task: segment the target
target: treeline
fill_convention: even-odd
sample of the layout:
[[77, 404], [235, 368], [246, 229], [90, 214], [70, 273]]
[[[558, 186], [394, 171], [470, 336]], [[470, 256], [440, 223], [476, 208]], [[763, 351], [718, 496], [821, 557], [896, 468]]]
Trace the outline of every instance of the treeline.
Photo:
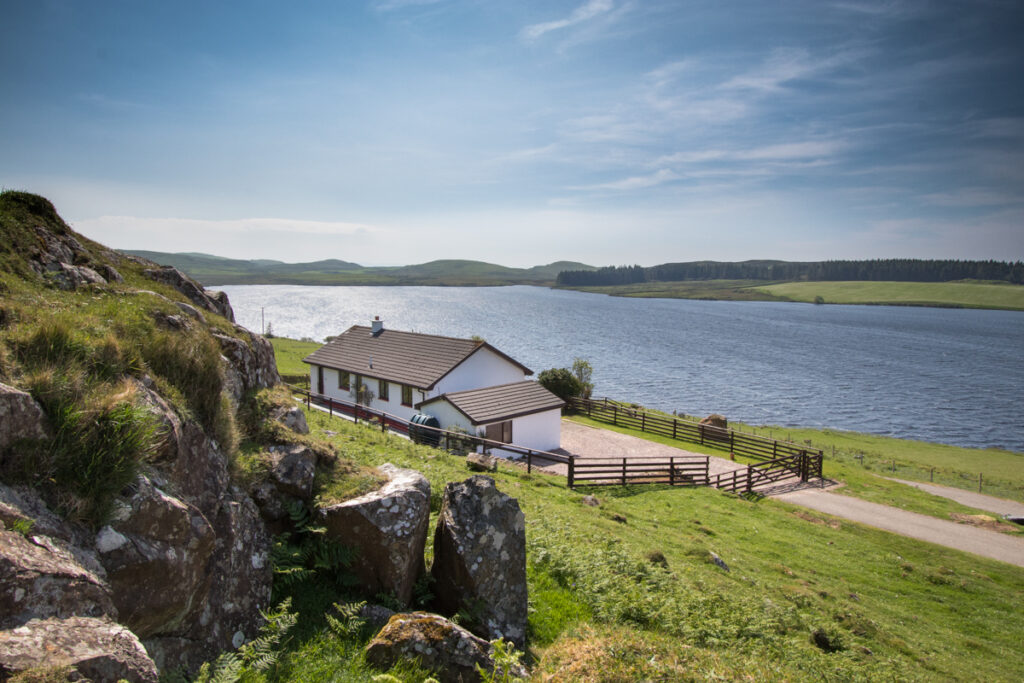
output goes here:
[[638, 265], [605, 267], [592, 271], [576, 270], [559, 272], [556, 284], [566, 286], [600, 286], [662, 281], [707, 280], [834, 281], [882, 281], [943, 282], [966, 279], [1004, 281], [1016, 284], [1024, 284], [1024, 262], [899, 259], [858, 260], [845, 260], [810, 262], [762, 261], [728, 262], [705, 261], [663, 264], [644, 268]]

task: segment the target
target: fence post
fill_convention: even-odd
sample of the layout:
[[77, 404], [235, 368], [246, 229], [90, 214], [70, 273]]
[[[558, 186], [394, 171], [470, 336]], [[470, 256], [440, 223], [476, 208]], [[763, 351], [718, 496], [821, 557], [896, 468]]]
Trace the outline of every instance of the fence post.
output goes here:
[[[622, 485], [624, 486], [626, 485], [627, 463], [627, 458], [623, 457], [622, 460]], [[979, 487], [980, 489], [980, 484]]]
[[700, 438], [700, 444], [703, 445], [704, 443], [704, 425], [700, 424], [699, 423], [698, 427]]
[[777, 448], [778, 442], [773, 440], [773, 452], [772, 459], [776, 459], [777, 457]]
[[646, 414], [645, 412], [641, 412], [641, 431], [646, 432]]
[[673, 440], [677, 440], [677, 432], [678, 420], [674, 418], [673, 419], [673, 432], [672, 436]]
[[381, 412], [380, 415], [382, 430], [382, 432], [386, 433], [387, 429], [387, 419], [385, 413]]
[[982, 490], [982, 481], [983, 477], [982, 473], [979, 473], [979, 478], [978, 488], [979, 494]]
[[613, 425], [614, 423], [617, 427], [617, 406], [613, 405]]
[[729, 433], [730, 439], [730, 452], [734, 452], [734, 434], [735, 434], [734, 430], [730, 429]]
[[808, 456], [806, 451], [801, 451], [800, 458], [800, 478], [802, 483], [808, 481], [809, 475], [809, 467]]
[[751, 470], [751, 466], [747, 466], [747, 478], [746, 489], [747, 493], [751, 493], [752, 491]]
[[930, 482], [934, 482], [934, 467], [932, 467], [930, 473]]
[[527, 456], [528, 474], [532, 473], [532, 450], [528, 450], [527, 452]]
[[311, 393], [307, 391], [306, 393], [305, 391], [306, 397], [307, 409], [311, 409]]
[[710, 482], [709, 463], [710, 457], [705, 455], [705, 468], [704, 472], [705, 476], [705, 480], [709, 486]]
[[673, 486], [675, 485], [674, 460], [674, 455], [670, 459], [670, 485]]
[[567, 482], [570, 489], [574, 489], [574, 466], [575, 456], [569, 456]]

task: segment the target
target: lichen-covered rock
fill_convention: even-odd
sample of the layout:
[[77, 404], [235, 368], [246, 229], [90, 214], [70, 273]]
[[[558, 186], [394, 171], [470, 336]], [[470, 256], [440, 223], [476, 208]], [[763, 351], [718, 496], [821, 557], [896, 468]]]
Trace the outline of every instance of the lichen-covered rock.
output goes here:
[[297, 406], [291, 406], [289, 407], [282, 407], [274, 413], [273, 418], [289, 429], [300, 434], [309, 434], [309, 429], [308, 424], [303, 411]]
[[720, 429], [724, 429], [728, 428], [728, 422], [725, 416], [718, 414], [711, 414], [700, 420], [699, 424], [708, 426]]
[[197, 306], [205, 310], [221, 315], [230, 321], [234, 322], [233, 310], [228, 302], [226, 294], [218, 291], [215, 296], [205, 291], [203, 287], [176, 268], [169, 266], [162, 266], [158, 268], [147, 269], [142, 273], [147, 277], [153, 280], [170, 286], [182, 293]]
[[91, 284], [106, 284], [107, 280], [97, 272], [91, 268], [86, 266], [76, 266], [65, 263], [58, 263], [57, 268], [52, 271], [52, 278], [59, 288], [65, 290], [73, 290]]
[[224, 497], [211, 523], [216, 537], [215, 546], [209, 565], [211, 583], [206, 599], [185, 633], [175, 636], [155, 636], [144, 640], [147, 650], [161, 668], [183, 668], [194, 673], [202, 663], [255, 637], [264, 621], [259, 611], [269, 608], [272, 576], [270, 557], [271, 540], [253, 502], [241, 491], [231, 488]]
[[0, 382], [0, 459], [5, 448], [22, 439], [41, 439], [47, 436], [47, 420], [40, 405], [27, 393]]
[[157, 668], [136, 636], [128, 629], [108, 619], [81, 617], [34, 619], [9, 630], [0, 631], [0, 675], [11, 675], [37, 667], [72, 667], [81, 677], [98, 682], [111, 682], [123, 679], [136, 683], [155, 683], [159, 680]]
[[430, 484], [424, 476], [416, 471], [385, 464], [378, 469], [390, 479], [382, 488], [354, 499], [326, 507], [320, 511], [329, 538], [356, 549], [358, 555], [352, 566], [352, 570], [368, 593], [392, 592], [401, 603], [409, 603], [415, 582], [424, 570], [424, 550], [430, 515]]
[[526, 635], [527, 608], [525, 519], [517, 501], [497, 490], [493, 478], [477, 475], [464, 481], [447, 484], [434, 539], [434, 561], [431, 569], [438, 606], [446, 613], [453, 614], [463, 609], [473, 616], [471, 630], [491, 641], [501, 637], [523, 649]]
[[275, 446], [270, 449], [271, 467], [270, 473], [276, 488], [283, 493], [307, 501], [311, 500], [317, 459], [316, 454], [307, 446], [297, 444], [286, 446]]
[[250, 336], [251, 346], [241, 339], [219, 334], [213, 335], [220, 344], [225, 360], [225, 387], [237, 404], [249, 392], [278, 385], [281, 381], [276, 365], [271, 344], [260, 335], [251, 335], [242, 328], [238, 328], [243, 336]]
[[111, 599], [108, 586], [102, 576], [84, 567], [48, 537], [40, 536], [32, 537], [4, 530], [0, 532], [0, 628], [14, 628], [33, 618], [66, 617], [78, 615], [99, 617], [104, 615], [116, 617], [117, 611]]
[[484, 472], [493, 472], [497, 470], [497, 458], [489, 455], [477, 453], [469, 453], [466, 457], [466, 465], [471, 471]]
[[[491, 644], [441, 616], [424, 612], [395, 614], [387, 624], [366, 647], [366, 660], [382, 668], [388, 668], [402, 661], [417, 660], [422, 666], [435, 672], [442, 683], [468, 683], [482, 680], [476, 668], [478, 664], [488, 674], [494, 673], [495, 665], [492, 657], [493, 649]], [[499, 672], [499, 681], [506, 672], [512, 677], [524, 678], [527, 673], [522, 667], [517, 667], [515, 671]]]
[[187, 619], [201, 608], [206, 599], [211, 579], [208, 565], [215, 541], [212, 527], [197, 508], [160, 490], [147, 477], [138, 477], [132, 495], [119, 501], [113, 519], [96, 534], [95, 546], [106, 573], [121, 621], [142, 639], [158, 633], [173, 633], [189, 623]]

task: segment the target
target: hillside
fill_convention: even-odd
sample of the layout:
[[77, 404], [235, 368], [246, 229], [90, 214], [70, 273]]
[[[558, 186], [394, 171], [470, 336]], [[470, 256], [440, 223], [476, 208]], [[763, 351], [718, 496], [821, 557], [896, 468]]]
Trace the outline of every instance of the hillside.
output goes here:
[[197, 253], [167, 253], [126, 249], [124, 253], [139, 256], [158, 263], [174, 266], [206, 285], [255, 284], [334, 285], [424, 285], [447, 286], [489, 286], [518, 284], [551, 285], [562, 270], [589, 270], [593, 267], [581, 263], [562, 261], [530, 268], [512, 268], [473, 260], [439, 260], [417, 265], [390, 267], [369, 267], [335, 259], [304, 263], [287, 263], [271, 260], [239, 260]]

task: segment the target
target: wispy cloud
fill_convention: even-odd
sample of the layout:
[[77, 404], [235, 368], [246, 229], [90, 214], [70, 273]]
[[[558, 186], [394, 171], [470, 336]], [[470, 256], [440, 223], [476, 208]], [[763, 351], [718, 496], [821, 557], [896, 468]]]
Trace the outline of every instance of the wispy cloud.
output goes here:
[[437, 4], [446, 0], [375, 0], [370, 4], [376, 11], [391, 11], [400, 10], [409, 7]]
[[649, 175], [631, 177], [616, 181], [583, 187], [573, 188], [574, 189], [599, 190], [609, 190], [624, 191], [641, 189], [661, 185], [678, 179], [681, 177], [670, 169], [661, 169]]
[[805, 141], [779, 144], [734, 150], [710, 149], [683, 152], [661, 157], [654, 163], [657, 165], [682, 163], [687, 164], [717, 161], [760, 161], [767, 162], [778, 161], [782, 162], [806, 160], [820, 160], [837, 155], [848, 148], [848, 143], [837, 140], [824, 140], [820, 141]]
[[97, 218], [75, 222], [76, 229], [90, 233], [98, 231], [114, 230], [118, 231], [127, 229], [148, 232], [171, 234], [184, 231], [199, 232], [207, 231], [240, 235], [247, 233], [284, 233], [308, 235], [349, 235], [378, 232], [382, 229], [367, 224], [343, 222], [330, 222], [269, 218], [258, 218], [227, 220], [207, 220], [172, 218], [156, 218], [129, 216], [102, 216]]
[[557, 20], [529, 25], [523, 28], [521, 32], [522, 36], [529, 39], [535, 39], [547, 33], [581, 24], [611, 11], [614, 7], [612, 0], [590, 0], [574, 10], [569, 16]]

